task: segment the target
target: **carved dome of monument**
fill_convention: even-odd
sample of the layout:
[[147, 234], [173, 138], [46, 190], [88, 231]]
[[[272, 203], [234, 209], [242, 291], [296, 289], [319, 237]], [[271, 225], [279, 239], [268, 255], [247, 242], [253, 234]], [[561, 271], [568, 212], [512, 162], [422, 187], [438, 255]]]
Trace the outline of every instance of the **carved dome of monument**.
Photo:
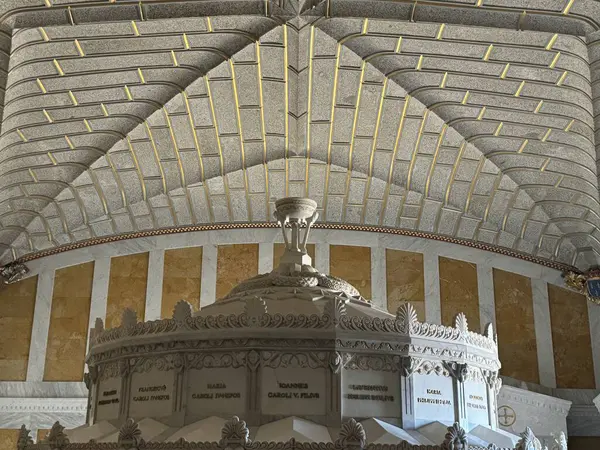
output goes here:
[[275, 203], [276, 209], [274, 216], [282, 230], [285, 246], [285, 250], [278, 267], [268, 273], [258, 275], [242, 282], [231, 290], [224, 298], [203, 308], [194, 315], [202, 317], [206, 316], [234, 314], [244, 312], [260, 314], [266, 313], [295, 314], [323, 314], [332, 299], [350, 316], [367, 316], [383, 318], [394, 318], [391, 314], [371, 306], [370, 302], [362, 297], [357, 289], [345, 280], [329, 275], [320, 273], [314, 268], [306, 247], [311, 226], [318, 219], [317, 203], [310, 199], [297, 197], [280, 199]]

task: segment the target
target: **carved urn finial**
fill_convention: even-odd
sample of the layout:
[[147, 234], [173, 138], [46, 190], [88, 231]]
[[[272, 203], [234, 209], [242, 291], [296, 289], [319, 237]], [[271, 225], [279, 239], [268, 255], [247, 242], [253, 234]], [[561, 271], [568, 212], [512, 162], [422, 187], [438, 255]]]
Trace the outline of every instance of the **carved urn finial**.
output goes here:
[[[312, 225], [318, 218], [318, 214], [316, 211], [317, 203], [311, 199], [298, 197], [289, 197], [275, 201], [276, 210], [274, 216], [282, 230], [286, 248], [277, 271], [285, 273], [296, 272], [312, 269], [312, 261], [307, 251], [306, 246], [310, 229]], [[301, 228], [305, 227], [305, 231], [303, 236], [301, 236]], [[292, 228], [288, 237], [288, 232], [287, 227]]]

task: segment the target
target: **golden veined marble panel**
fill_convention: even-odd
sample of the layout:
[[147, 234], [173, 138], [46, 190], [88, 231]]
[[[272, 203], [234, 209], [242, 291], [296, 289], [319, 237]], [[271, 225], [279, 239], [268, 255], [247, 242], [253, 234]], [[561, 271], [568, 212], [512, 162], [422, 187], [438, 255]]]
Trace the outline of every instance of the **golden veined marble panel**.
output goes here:
[[390, 313], [394, 314], [398, 308], [402, 303], [409, 302], [414, 306], [420, 321], [425, 321], [425, 308], [424, 267], [423, 254], [390, 249], [386, 249], [386, 277], [387, 299], [387, 306]]
[[84, 368], [92, 288], [94, 267], [94, 263], [90, 262], [57, 270], [55, 274], [53, 294], [43, 381], [82, 381]]
[[111, 258], [111, 263], [107, 301], [106, 328], [120, 326], [122, 313], [125, 308], [130, 308], [136, 312], [139, 322], [144, 320], [148, 270], [149, 256], [149, 252]]
[[171, 318], [176, 303], [181, 300], [185, 300], [191, 304], [196, 311], [200, 306], [201, 277], [202, 267], [202, 247], [185, 248], [165, 250], [164, 261], [163, 290], [162, 291], [161, 318]]
[[553, 285], [548, 285], [548, 293], [550, 313], [557, 388], [596, 389], [595, 382], [587, 304], [587, 298], [582, 294]]
[[475, 264], [464, 261], [447, 258], [443, 257], [439, 257], [439, 268], [441, 311], [442, 325], [453, 326], [455, 318], [457, 314], [463, 312], [466, 316], [470, 329], [476, 332], [480, 332], [479, 302], [478, 292], [477, 269]]
[[[275, 243], [273, 246], [273, 268], [277, 268], [285, 249], [285, 244], [279, 243]], [[307, 244], [307, 251], [312, 260], [313, 268], [315, 265], [315, 244]]]
[[37, 275], [9, 285], [0, 285], [0, 381], [25, 381], [26, 379], [30, 344], [37, 287]]
[[258, 274], [258, 244], [234, 244], [230, 245], [219, 245], [217, 259], [217, 276], [216, 295], [217, 299], [221, 299], [231, 291], [236, 286], [241, 282]]
[[499, 356], [502, 366], [500, 374], [528, 382], [539, 383], [539, 376], [533, 306], [533, 299], [531, 281], [528, 277], [505, 271], [493, 269], [495, 306], [498, 340]]
[[352, 284], [360, 293], [365, 299], [371, 299], [371, 247], [335, 245], [330, 245], [330, 274], [343, 279]]
[[19, 434], [19, 429], [0, 429], [0, 450], [13, 450], [17, 448], [17, 442]]

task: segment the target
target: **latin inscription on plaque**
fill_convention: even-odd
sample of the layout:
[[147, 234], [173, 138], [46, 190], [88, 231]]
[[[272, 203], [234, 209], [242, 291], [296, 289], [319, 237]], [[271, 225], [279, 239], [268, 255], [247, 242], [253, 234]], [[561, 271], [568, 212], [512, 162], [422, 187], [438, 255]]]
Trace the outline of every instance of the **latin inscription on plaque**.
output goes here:
[[261, 384], [261, 406], [263, 414], [308, 415], [324, 415], [326, 402], [325, 384], [326, 376], [325, 369], [285, 368], [263, 368]]
[[161, 371], [154, 369], [145, 373], [135, 373], [132, 375], [130, 396], [129, 416], [134, 417], [156, 417], [167, 416], [171, 414], [172, 410], [174, 387], [174, 371]]
[[489, 425], [487, 393], [487, 386], [483, 383], [470, 380], [464, 383], [464, 387], [468, 422], [474, 424]]
[[201, 370], [192, 369], [189, 373], [189, 379], [187, 391], [187, 413], [193, 415], [201, 415], [222, 413], [223, 414], [241, 414], [246, 408], [246, 368], [233, 369], [205, 368]]
[[110, 420], [118, 418], [119, 414], [121, 400], [120, 396], [121, 384], [121, 378], [108, 378], [110, 379], [100, 381], [98, 391], [96, 413], [96, 421], [106, 420]]
[[342, 374], [342, 408], [344, 417], [400, 417], [400, 379], [398, 373], [378, 371], [344, 370]]
[[428, 375], [412, 374], [413, 379], [415, 410], [415, 418], [419, 426], [432, 422], [436, 420], [442, 422], [454, 422], [455, 418], [453, 384], [451, 378], [432, 374]]

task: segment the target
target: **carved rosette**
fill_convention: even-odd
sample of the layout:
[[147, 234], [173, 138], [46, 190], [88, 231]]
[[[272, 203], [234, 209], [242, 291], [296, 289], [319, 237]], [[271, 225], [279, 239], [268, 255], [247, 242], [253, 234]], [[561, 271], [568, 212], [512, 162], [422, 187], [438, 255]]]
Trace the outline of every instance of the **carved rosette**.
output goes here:
[[441, 446], [441, 450], [468, 450], [468, 443], [466, 433], [464, 429], [457, 423], [455, 423], [449, 427], [444, 440]]

